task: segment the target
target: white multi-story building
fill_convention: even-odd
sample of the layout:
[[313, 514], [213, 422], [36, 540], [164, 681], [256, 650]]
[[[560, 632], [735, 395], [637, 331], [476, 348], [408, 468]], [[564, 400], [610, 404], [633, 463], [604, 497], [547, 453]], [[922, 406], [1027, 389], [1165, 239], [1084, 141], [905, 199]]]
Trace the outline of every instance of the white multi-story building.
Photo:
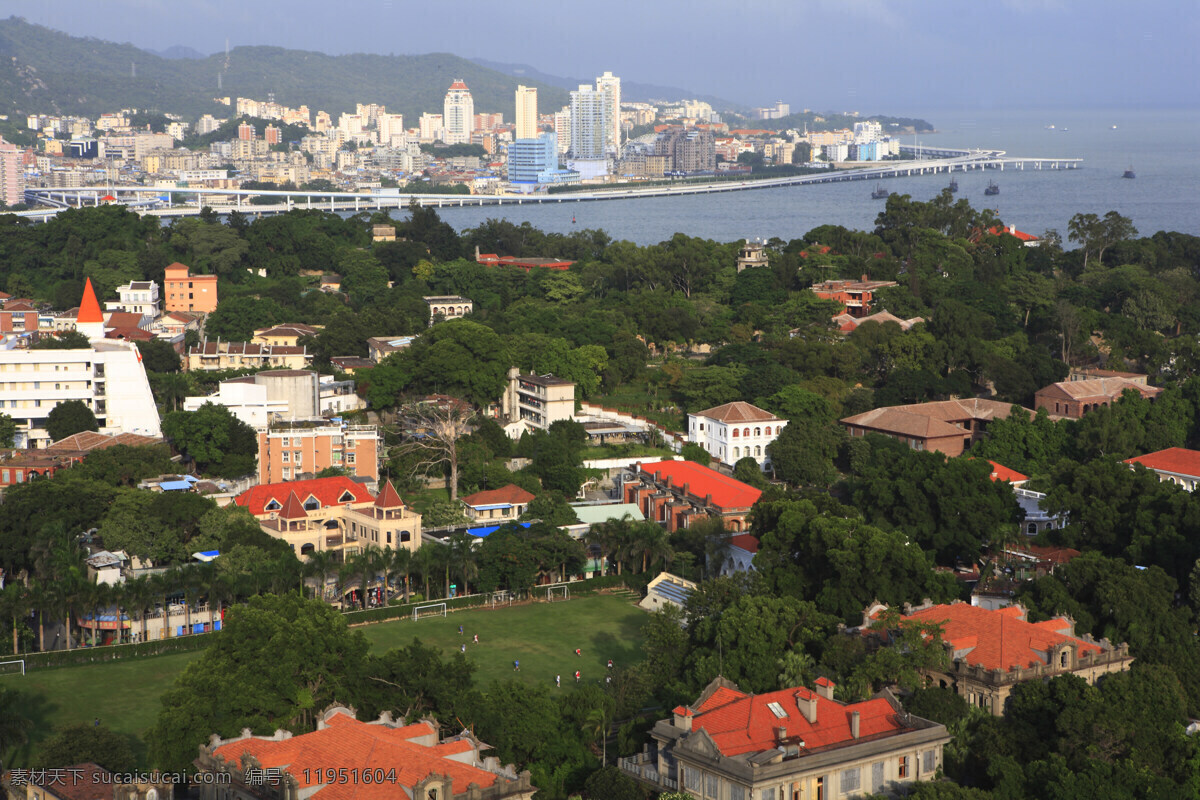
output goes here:
[[610, 101], [609, 95], [583, 83], [576, 91], [571, 91], [570, 137], [571, 141], [569, 167], [579, 172], [583, 179], [602, 177], [608, 173], [607, 158], [607, 144], [610, 131], [609, 115]]
[[152, 281], [133, 281], [127, 284], [117, 287], [119, 301], [107, 301], [105, 305], [107, 311], [121, 311], [139, 314], [153, 321], [160, 317], [162, 307], [158, 284]]
[[23, 156], [21, 148], [0, 138], [0, 203], [7, 205], [13, 205], [24, 203], [25, 180], [24, 175]]
[[538, 136], [537, 87], [529, 87], [518, 85], [515, 96], [515, 139], [534, 139]]
[[39, 448], [51, 443], [46, 427], [48, 414], [61, 402], [80, 400], [94, 412], [102, 433], [111, 434], [126, 432], [155, 437], [161, 436], [159, 415], [140, 356], [134, 344], [116, 340], [94, 340], [88, 349], [51, 350], [0, 350], [0, 411], [12, 417], [17, 423], [16, 446]]
[[443, 137], [444, 121], [443, 115], [424, 113], [419, 120], [419, 138], [421, 142], [429, 142]]
[[443, 140], [448, 144], [470, 144], [474, 130], [474, 106], [472, 97], [468, 88], [462, 80], [456, 79], [448, 90], [444, 100], [443, 127]]
[[575, 410], [575, 383], [550, 375], [530, 375], [520, 374], [518, 369], [514, 367], [508, 371], [508, 385], [501, 399], [501, 411], [509, 423], [504, 427], [511, 438], [519, 438], [526, 429], [547, 430], [554, 422], [573, 419]]
[[571, 111], [569, 105], [559, 111], [552, 114], [553, 127], [558, 139], [558, 150], [560, 155], [566, 154], [569, 150], [571, 143]]
[[621, 141], [620, 104], [621, 93], [620, 78], [607, 71], [602, 75], [596, 78], [596, 89], [605, 96], [606, 110], [605, 147], [607, 153], [611, 153], [614, 157], [619, 154]]
[[746, 457], [754, 458], [763, 470], [770, 469], [770, 461], [766, 447], [777, 438], [788, 422], [764, 410], [745, 402], [737, 401], [688, 415], [688, 441], [700, 445], [714, 458], [732, 467], [739, 460]]

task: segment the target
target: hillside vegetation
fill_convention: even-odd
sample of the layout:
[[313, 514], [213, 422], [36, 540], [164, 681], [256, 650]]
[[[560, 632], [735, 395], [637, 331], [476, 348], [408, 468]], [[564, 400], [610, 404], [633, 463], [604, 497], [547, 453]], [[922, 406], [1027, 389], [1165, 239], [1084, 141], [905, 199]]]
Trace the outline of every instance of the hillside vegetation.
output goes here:
[[[272, 91], [280, 104], [297, 107], [303, 104], [335, 114], [354, 110], [356, 103], [379, 103], [415, 122], [421, 112], [440, 111], [447, 86], [456, 78], [462, 78], [471, 89], [478, 111], [501, 111], [511, 118], [514, 92], [518, 83], [537, 85], [541, 102], [547, 109], [567, 103], [566, 90], [532, 81], [511, 77], [450, 54], [402, 55], [331, 55], [273, 47], [237, 47], [230, 51], [226, 70], [224, 52], [201, 59], [167, 59], [134, 46], [72, 36], [13, 17], [0, 21], [0, 113], [25, 114], [32, 112], [93, 115], [126, 107], [164, 111], [194, 117], [207, 112], [220, 117], [226, 108], [213, 103], [214, 96], [242, 96], [265, 100]], [[218, 74], [223, 74], [221, 90], [217, 91]]]

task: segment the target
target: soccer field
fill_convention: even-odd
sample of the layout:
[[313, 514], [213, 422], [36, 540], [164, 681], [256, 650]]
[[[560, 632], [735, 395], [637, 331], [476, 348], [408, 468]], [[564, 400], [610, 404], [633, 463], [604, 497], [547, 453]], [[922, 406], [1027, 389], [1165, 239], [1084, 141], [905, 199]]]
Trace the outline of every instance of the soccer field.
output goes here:
[[[377, 653], [411, 643], [415, 637], [452, 655], [465, 642], [468, 657], [476, 666], [475, 683], [485, 690], [494, 680], [512, 677], [553, 686], [554, 675], [562, 674], [564, 688], [570, 685], [578, 668], [586, 681], [603, 681], [608, 658], [617, 666], [630, 666], [641, 659], [642, 627], [649, 617], [626, 597], [601, 595], [556, 602], [487, 609], [473, 609], [416, 620], [406, 619], [358, 627]], [[161, 697], [187, 665], [203, 654], [198, 651], [106, 663], [30, 671], [26, 676], [0, 675], [0, 687], [17, 689], [30, 697], [33, 746], [45, 738], [50, 728], [91, 722], [96, 718], [116, 732], [142, 737], [157, 719]], [[31, 749], [27, 746], [13, 756], [12, 764], [27, 763]], [[145, 765], [145, 749], [136, 752], [140, 762]], [[521, 672], [513, 671], [513, 661], [520, 659]], [[481, 642], [476, 646], [471, 639], [477, 632]], [[581, 658], [574, 655], [575, 647], [582, 650]], [[465, 629], [462, 638], [458, 633], [459, 624]]]
[[[649, 618], [647, 613], [636, 607], [628, 597], [601, 595], [563, 601], [449, 613], [445, 618], [437, 616], [372, 625], [361, 628], [376, 652], [410, 644], [415, 637], [450, 654], [465, 644], [467, 657], [476, 667], [475, 684], [485, 690], [493, 681], [510, 677], [553, 685], [555, 675], [561, 675], [564, 688], [573, 682], [574, 671], [579, 670], [583, 681], [603, 681], [610, 658], [618, 668], [631, 666], [641, 659], [642, 627]], [[520, 673], [515, 673], [513, 661], [520, 660]], [[479, 644], [474, 644], [473, 635], [479, 634]], [[575, 648], [581, 649], [581, 656], [575, 656]]]

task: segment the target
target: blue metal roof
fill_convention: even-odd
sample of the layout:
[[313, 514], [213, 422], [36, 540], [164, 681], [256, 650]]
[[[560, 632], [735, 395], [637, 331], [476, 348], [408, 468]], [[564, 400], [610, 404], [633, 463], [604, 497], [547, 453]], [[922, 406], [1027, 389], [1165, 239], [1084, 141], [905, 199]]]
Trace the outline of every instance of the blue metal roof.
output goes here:
[[[489, 527], [468, 529], [467, 533], [477, 537], [482, 538], [487, 536], [503, 527], [502, 525], [487, 526]], [[531, 523], [516, 523], [522, 528], [527, 529]]]

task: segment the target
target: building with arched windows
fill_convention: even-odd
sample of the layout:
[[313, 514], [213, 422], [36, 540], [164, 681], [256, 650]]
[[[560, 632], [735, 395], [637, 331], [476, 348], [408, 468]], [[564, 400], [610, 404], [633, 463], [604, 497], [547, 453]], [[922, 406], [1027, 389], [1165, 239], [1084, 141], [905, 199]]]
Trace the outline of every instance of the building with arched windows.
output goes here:
[[334, 477], [258, 485], [238, 495], [234, 502], [248, 510], [258, 521], [265, 532], [290, 544], [297, 556], [303, 557], [317, 551], [332, 550], [349, 557], [371, 547], [417, 550], [421, 543], [421, 516], [402, 501], [389, 480], [375, 497], [364, 485], [344, 476]]
[[766, 447], [777, 438], [788, 422], [764, 410], [745, 402], [737, 401], [688, 415], [688, 442], [702, 445], [712, 458], [730, 466], [745, 457], [754, 458], [762, 469], [770, 470], [770, 460]]
[[762, 494], [760, 490], [724, 474], [693, 462], [684, 460], [638, 463], [633, 466], [632, 473], [622, 477], [621, 493], [625, 503], [636, 504], [647, 519], [663, 524], [669, 533], [687, 527], [697, 520], [712, 517], [721, 517], [727, 530], [739, 532], [749, 529], [748, 516], [753, 505]]

